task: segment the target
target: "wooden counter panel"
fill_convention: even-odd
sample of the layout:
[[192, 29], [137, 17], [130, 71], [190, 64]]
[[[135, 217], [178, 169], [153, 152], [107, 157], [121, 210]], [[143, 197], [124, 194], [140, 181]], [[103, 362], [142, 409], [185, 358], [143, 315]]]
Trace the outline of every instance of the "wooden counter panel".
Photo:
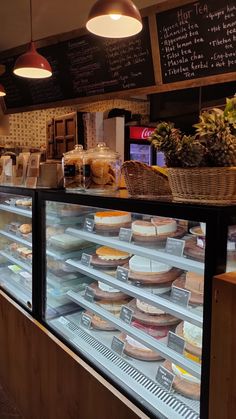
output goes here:
[[97, 373], [36, 321], [2, 292], [0, 292], [0, 378], [14, 400], [25, 419], [126, 419], [149, 418]]
[[228, 273], [214, 278], [213, 283], [212, 312], [212, 326], [211, 349], [210, 393], [209, 416], [210, 419], [234, 419], [236, 414], [236, 324], [236, 273]]

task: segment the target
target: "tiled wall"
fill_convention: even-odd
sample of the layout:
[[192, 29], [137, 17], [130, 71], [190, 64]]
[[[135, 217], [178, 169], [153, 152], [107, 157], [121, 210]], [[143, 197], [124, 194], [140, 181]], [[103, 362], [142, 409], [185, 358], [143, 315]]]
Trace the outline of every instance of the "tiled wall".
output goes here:
[[109, 100], [97, 102], [89, 104], [54, 108], [29, 112], [18, 113], [9, 115], [9, 126], [10, 130], [9, 135], [0, 135], [0, 145], [11, 147], [17, 146], [24, 147], [45, 147], [46, 141], [46, 122], [51, 119], [74, 111], [98, 112], [99, 111], [104, 112], [105, 117], [109, 110], [116, 108], [122, 108], [129, 110], [133, 113], [142, 115], [142, 123], [145, 124], [149, 119], [149, 105], [148, 101]]

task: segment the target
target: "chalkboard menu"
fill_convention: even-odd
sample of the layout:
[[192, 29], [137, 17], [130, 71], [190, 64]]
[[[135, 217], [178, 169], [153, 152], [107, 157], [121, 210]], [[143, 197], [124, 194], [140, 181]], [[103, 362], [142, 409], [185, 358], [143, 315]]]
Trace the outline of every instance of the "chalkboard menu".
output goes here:
[[163, 83], [168, 83], [175, 82], [236, 71], [236, 5], [235, 0], [199, 0], [199, 1], [160, 13], [156, 15], [158, 30], [160, 52]]
[[50, 79], [33, 80], [23, 79], [14, 75], [12, 71], [17, 57], [11, 57], [0, 62], [6, 66], [6, 72], [1, 78], [1, 82], [4, 86], [7, 94], [5, 99], [6, 107], [10, 109], [59, 101], [66, 99], [70, 99], [142, 87], [150, 86], [155, 84], [148, 22], [148, 18], [143, 18], [144, 27], [140, 34], [123, 40], [101, 38], [91, 34], [87, 34], [74, 39], [46, 47], [37, 50], [51, 63], [53, 75]]

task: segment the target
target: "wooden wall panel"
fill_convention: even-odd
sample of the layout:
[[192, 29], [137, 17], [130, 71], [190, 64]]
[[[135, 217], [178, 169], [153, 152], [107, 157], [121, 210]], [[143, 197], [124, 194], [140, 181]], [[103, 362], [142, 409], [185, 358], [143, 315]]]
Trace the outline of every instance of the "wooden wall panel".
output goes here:
[[234, 419], [236, 416], [236, 273], [229, 273], [215, 277], [213, 281], [212, 314], [211, 360], [210, 390], [209, 419]]
[[0, 292], [0, 380], [9, 392], [24, 416], [24, 419], [125, 419], [149, 418], [90, 367], [37, 322], [35, 321], [2, 292]]

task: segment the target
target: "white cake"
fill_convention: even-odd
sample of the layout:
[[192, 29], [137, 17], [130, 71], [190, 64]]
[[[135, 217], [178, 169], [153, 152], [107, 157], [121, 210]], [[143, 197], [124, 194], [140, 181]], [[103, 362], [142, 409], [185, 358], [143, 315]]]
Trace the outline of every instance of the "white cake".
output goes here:
[[192, 383], [200, 384], [200, 380], [192, 375], [190, 374], [186, 371], [180, 367], [179, 367], [173, 363], [172, 364], [172, 369], [175, 375], [180, 378], [183, 379], [184, 379]]
[[150, 222], [149, 221], [137, 220], [132, 223], [132, 230], [134, 234], [136, 234], [144, 236], [156, 236], [156, 229], [154, 225]]
[[95, 224], [105, 225], [110, 226], [117, 225], [131, 222], [131, 215], [129, 212], [117, 211], [102, 211], [101, 212], [97, 212], [94, 216]]
[[199, 348], [203, 347], [202, 346], [202, 328], [201, 328], [190, 323], [186, 321], [184, 321], [183, 328], [183, 335], [185, 340], [190, 344]]
[[139, 349], [147, 351], [151, 351], [152, 350], [148, 348], [136, 340], [131, 337], [127, 335], [126, 338], [127, 343], [136, 348]]
[[149, 304], [145, 302], [138, 299], [136, 301], [136, 305], [138, 309], [145, 313], [153, 315], [158, 315], [165, 314], [165, 312], [160, 309]]
[[177, 224], [175, 220], [171, 218], [155, 217], [154, 216], [151, 220], [152, 224], [155, 226], [157, 235], [164, 235], [175, 232], [177, 229]]
[[177, 224], [175, 220], [170, 218], [158, 217], [153, 217], [150, 221], [138, 220], [133, 222], [132, 225], [132, 230], [134, 234], [137, 234], [143, 236], [156, 236], [169, 234], [175, 232], [177, 229]]
[[136, 255], [133, 255], [129, 261], [129, 268], [134, 272], [139, 272], [151, 274], [164, 273], [170, 271], [171, 268], [172, 267], [163, 263], [151, 260], [147, 258]]
[[98, 281], [98, 285], [99, 289], [100, 289], [105, 292], [112, 293], [117, 293], [115, 292], [119, 293], [120, 291], [102, 282]]

